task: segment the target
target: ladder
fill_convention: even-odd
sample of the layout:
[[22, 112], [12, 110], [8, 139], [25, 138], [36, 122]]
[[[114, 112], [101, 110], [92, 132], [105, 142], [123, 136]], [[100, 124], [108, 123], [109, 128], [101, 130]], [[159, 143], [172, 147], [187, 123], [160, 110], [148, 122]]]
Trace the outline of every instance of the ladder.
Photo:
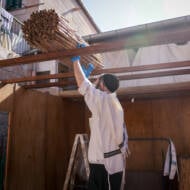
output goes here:
[[[70, 156], [69, 163], [68, 167], [64, 184], [63, 189], [64, 190], [73, 190], [77, 184], [77, 177], [79, 177], [77, 171], [78, 172], [81, 172], [82, 175], [80, 177], [82, 177], [82, 180], [86, 181], [87, 183], [90, 171], [89, 166], [87, 155], [88, 145], [89, 140], [88, 139], [88, 135], [86, 134], [76, 134], [75, 137], [74, 143], [72, 149], [71, 155]], [[84, 164], [84, 168], [83, 166]]]

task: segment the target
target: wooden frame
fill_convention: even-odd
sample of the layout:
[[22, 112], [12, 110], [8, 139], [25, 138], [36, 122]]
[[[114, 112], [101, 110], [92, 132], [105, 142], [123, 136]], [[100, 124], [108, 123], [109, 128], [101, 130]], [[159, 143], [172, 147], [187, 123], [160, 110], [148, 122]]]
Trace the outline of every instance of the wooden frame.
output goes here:
[[[129, 38], [122, 40], [121, 39], [92, 45], [84, 48], [64, 50], [53, 52], [44, 53], [15, 58], [12, 59], [0, 60], [0, 68], [3, 67], [25, 64], [62, 58], [66, 59], [76, 55], [82, 55], [80, 56], [86, 55], [120, 50], [128, 48], [140, 47], [146, 45], [138, 40], [132, 40]], [[190, 61], [180, 61], [182, 62], [177, 62], [156, 64], [146, 65], [127, 67], [108, 69], [95, 70], [91, 75], [97, 75], [103, 73], [121, 73], [138, 72], [153, 70], [171, 69], [175, 69], [185, 67], [190, 67]], [[158, 71], [146, 73], [136, 73], [125, 75], [118, 77], [122, 80], [129, 80], [147, 78], [157, 77], [162, 76], [166, 76], [181, 75], [190, 74], [190, 69], [177, 69], [179, 70], [162, 71]], [[1, 81], [1, 84], [25, 82], [41, 80], [48, 79], [65, 79], [74, 77], [73, 72], [68, 72], [68, 73], [40, 76], [28, 77], [5, 80]], [[56, 82], [44, 84], [32, 84], [24, 85], [25, 88], [45, 88], [50, 87], [57, 86], [61, 87], [69, 85], [75, 85], [75, 81], [71, 80], [72, 81], [66, 80], [67, 81]], [[151, 41], [152, 45], [157, 44], [163, 44], [168, 42], [153, 40], [155, 41]], [[167, 88], [170, 88], [172, 85], [168, 84]], [[152, 92], [154, 92], [155, 88], [152, 88]], [[180, 83], [178, 86], [180, 91]], [[135, 88], [140, 88], [139, 86]], [[127, 91], [124, 92], [128, 93]], [[149, 45], [151, 44], [146, 44]]]
[[[150, 73], [143, 73], [139, 74], [137, 73], [123, 76], [119, 79], [124, 80], [130, 80], [144, 78], [149, 78], [162, 76], [181, 75], [190, 74], [190, 68], [184, 69], [180, 68], [186, 67], [190, 66], [190, 61], [183, 61], [181, 62], [177, 62], [165, 63], [155, 64], [136, 66], [126, 67], [116, 68], [106, 69], [96, 70], [92, 73], [92, 77], [93, 76], [104, 73], [126, 73], [142, 71], [156, 70], [167, 69], [174, 69], [179, 68], [181, 69], [176, 70], [165, 71], [161, 71], [157, 72], [157, 71]], [[46, 75], [38, 76], [34, 76], [17, 78], [2, 80], [1, 82], [2, 84], [15, 83], [28, 82], [40, 80], [53, 79], [61, 79], [74, 78], [74, 74], [73, 72], [69, 72], [67, 73], [62, 73]]]
[[[152, 85], [144, 86], [140, 86], [130, 87], [120, 88], [117, 93], [120, 98], [128, 99], [131, 100], [131, 99], [150, 98], [164, 97], [169, 96], [167, 97], [182, 95], [190, 95], [190, 82], [180, 82], [182, 83], [177, 83], [171, 84], [173, 83], [167, 84]], [[65, 98], [80, 98], [82, 97], [77, 90], [71, 90], [69, 91], [61, 91], [59, 95]]]

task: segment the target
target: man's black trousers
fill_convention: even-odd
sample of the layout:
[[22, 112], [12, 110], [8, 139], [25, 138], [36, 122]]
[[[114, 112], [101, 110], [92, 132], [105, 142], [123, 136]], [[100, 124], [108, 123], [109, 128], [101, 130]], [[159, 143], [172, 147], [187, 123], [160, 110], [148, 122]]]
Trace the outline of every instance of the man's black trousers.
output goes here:
[[[90, 164], [90, 174], [88, 184], [88, 190], [116, 190], [120, 190], [121, 185], [122, 177], [123, 172], [119, 172], [111, 175], [109, 175], [104, 166], [105, 165], [99, 164]], [[109, 189], [109, 183], [111, 188]]]

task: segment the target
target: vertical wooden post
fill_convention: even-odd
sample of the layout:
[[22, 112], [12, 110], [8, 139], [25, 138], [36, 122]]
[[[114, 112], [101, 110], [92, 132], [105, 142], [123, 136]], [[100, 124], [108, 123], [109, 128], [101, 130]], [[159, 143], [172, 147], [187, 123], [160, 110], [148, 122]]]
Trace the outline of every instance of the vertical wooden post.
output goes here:
[[9, 181], [8, 174], [10, 167], [10, 159], [11, 149], [11, 145], [12, 137], [11, 139], [12, 131], [13, 124], [14, 118], [15, 107], [16, 99], [16, 93], [15, 95], [16, 84], [14, 84], [13, 89], [13, 95], [12, 106], [12, 110], [9, 114], [8, 129], [7, 145], [6, 150], [6, 156], [5, 171], [4, 188], [6, 190], [8, 190], [9, 185]]
[[45, 111], [44, 126], [44, 188], [45, 190], [48, 189], [47, 178], [47, 125], [48, 109], [48, 98], [49, 94], [47, 91], [45, 98]]

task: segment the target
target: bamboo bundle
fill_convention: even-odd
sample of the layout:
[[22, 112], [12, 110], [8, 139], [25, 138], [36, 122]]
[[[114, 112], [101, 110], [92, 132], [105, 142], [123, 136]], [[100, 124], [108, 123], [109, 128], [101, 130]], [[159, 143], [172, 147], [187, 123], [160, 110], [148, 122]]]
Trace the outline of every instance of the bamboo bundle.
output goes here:
[[[33, 47], [37, 48], [44, 52], [55, 51], [63, 49], [71, 49], [76, 47], [77, 43], [81, 43], [88, 45], [69, 25], [68, 21], [62, 16], [58, 16], [58, 14], [52, 9], [48, 10], [42, 10], [32, 13], [30, 17], [27, 21], [25, 21], [23, 26], [22, 28], [24, 35], [24, 37], [29, 44]], [[101, 62], [101, 56], [98, 54], [94, 55], [81, 56], [81, 63], [88, 64], [88, 63], [92, 63], [98, 68], [102, 68], [103, 66]], [[71, 64], [67, 62], [69, 61], [64, 59], [63, 63], [67, 65], [67, 66], [71, 65]]]

